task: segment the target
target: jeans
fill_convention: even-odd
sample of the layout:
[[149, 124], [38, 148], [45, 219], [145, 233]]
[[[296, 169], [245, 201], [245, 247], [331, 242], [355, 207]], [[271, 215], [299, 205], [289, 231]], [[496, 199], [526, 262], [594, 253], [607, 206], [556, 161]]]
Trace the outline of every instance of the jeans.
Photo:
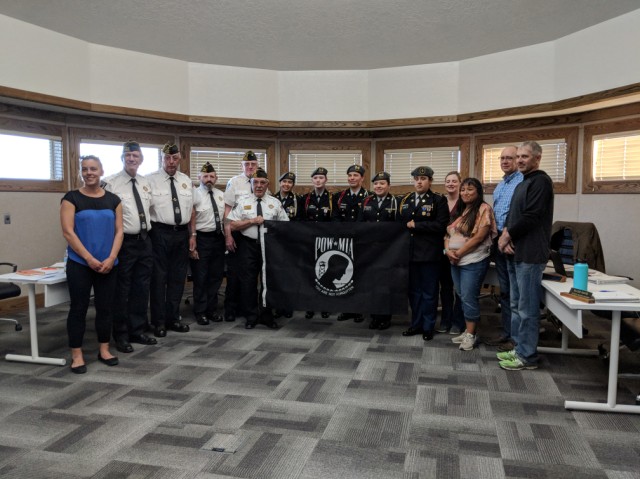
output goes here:
[[540, 313], [540, 303], [542, 296], [542, 275], [546, 264], [532, 264], [514, 261], [512, 257], [507, 256], [507, 265], [511, 289], [510, 293], [511, 303], [511, 329], [512, 337], [516, 343], [516, 355], [525, 363], [538, 363], [537, 349], [539, 333]]
[[511, 338], [511, 316], [510, 293], [510, 285], [509, 274], [507, 268], [507, 256], [497, 249], [497, 238], [494, 243], [495, 244], [493, 258], [495, 265], [500, 291], [500, 302], [502, 326], [502, 336], [505, 338]]
[[411, 324], [411, 328], [424, 331], [430, 331], [434, 329], [437, 315], [438, 291], [438, 285], [440, 269], [440, 261], [432, 262], [410, 262], [409, 269], [409, 299], [412, 315]]
[[480, 312], [479, 295], [490, 261], [489, 257], [478, 262], [460, 266], [452, 265], [451, 268], [452, 278], [457, 292], [461, 299], [465, 321], [478, 323], [480, 319]]

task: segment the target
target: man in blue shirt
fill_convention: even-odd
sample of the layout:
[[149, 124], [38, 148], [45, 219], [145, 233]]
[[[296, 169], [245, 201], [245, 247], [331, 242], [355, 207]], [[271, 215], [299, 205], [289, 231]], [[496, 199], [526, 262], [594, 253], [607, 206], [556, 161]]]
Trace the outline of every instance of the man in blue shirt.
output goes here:
[[502, 324], [502, 332], [500, 338], [487, 342], [491, 345], [497, 345], [500, 351], [513, 349], [514, 345], [511, 338], [510, 284], [505, 255], [497, 247], [498, 239], [504, 228], [514, 190], [523, 180], [523, 174], [517, 169], [516, 158], [517, 147], [513, 146], [507, 146], [500, 153], [500, 166], [504, 174], [503, 179], [496, 187], [493, 194], [493, 208], [498, 231], [498, 235], [494, 241], [493, 258], [497, 272], [500, 291], [500, 301]]

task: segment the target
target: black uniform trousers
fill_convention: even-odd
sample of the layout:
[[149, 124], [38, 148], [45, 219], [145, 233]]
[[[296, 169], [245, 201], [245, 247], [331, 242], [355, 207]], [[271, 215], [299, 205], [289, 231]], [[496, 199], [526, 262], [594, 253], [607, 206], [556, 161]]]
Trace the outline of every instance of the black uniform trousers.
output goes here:
[[143, 239], [141, 235], [135, 235], [125, 234], [122, 246], [118, 255], [119, 262], [113, 320], [113, 336], [116, 341], [128, 341], [130, 336], [138, 336], [144, 333], [148, 320], [147, 316], [148, 310], [150, 286], [153, 264], [153, 255], [151, 237]]
[[262, 255], [260, 243], [256, 240], [247, 237], [243, 235], [239, 235], [237, 255], [238, 276], [238, 280], [242, 301], [239, 308], [239, 312], [241, 316], [245, 317], [247, 324], [256, 324], [260, 321], [267, 323], [273, 321], [269, 310], [262, 307], [258, 300], [259, 293], [261, 288], [258, 288], [258, 282], [262, 269]]
[[237, 248], [242, 236], [239, 232], [232, 233], [236, 246], [236, 252], [229, 252], [225, 255], [226, 269], [226, 281], [224, 307], [225, 320], [226, 319], [236, 318], [234, 317], [239, 314], [239, 306], [241, 303], [241, 293], [238, 281], [238, 255]]
[[193, 312], [196, 317], [204, 316], [211, 317], [216, 314], [218, 299], [218, 292], [224, 276], [225, 258], [225, 236], [217, 231], [211, 232], [199, 232], [197, 238], [197, 248], [199, 259], [191, 259], [190, 263], [193, 282]]
[[151, 283], [150, 304], [151, 320], [153, 327], [165, 326], [171, 323], [180, 321], [180, 308], [188, 267], [188, 253], [189, 235], [186, 225], [176, 230], [173, 227], [158, 223], [153, 223], [150, 233], [153, 247], [153, 269]]

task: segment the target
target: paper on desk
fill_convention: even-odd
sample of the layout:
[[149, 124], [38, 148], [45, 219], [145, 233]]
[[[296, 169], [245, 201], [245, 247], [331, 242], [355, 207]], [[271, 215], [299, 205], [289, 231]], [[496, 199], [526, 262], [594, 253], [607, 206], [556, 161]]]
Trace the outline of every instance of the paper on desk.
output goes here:
[[630, 293], [621, 291], [596, 291], [592, 293], [592, 295], [596, 302], [640, 302], [640, 297], [634, 295]]
[[597, 271], [589, 270], [588, 282], [595, 284], [618, 284], [627, 283], [631, 280], [627, 277], [617, 276], [608, 275], [604, 273]]

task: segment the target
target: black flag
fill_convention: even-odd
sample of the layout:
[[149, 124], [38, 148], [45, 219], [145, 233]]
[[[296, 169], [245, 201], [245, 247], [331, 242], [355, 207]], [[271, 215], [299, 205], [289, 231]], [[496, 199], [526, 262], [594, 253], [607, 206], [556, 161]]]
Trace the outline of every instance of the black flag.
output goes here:
[[407, 296], [409, 253], [409, 232], [403, 223], [338, 223], [266, 221], [264, 238], [265, 274], [263, 278], [267, 305], [286, 310], [309, 310], [333, 312], [346, 311], [380, 314], [405, 314], [407, 310]]

